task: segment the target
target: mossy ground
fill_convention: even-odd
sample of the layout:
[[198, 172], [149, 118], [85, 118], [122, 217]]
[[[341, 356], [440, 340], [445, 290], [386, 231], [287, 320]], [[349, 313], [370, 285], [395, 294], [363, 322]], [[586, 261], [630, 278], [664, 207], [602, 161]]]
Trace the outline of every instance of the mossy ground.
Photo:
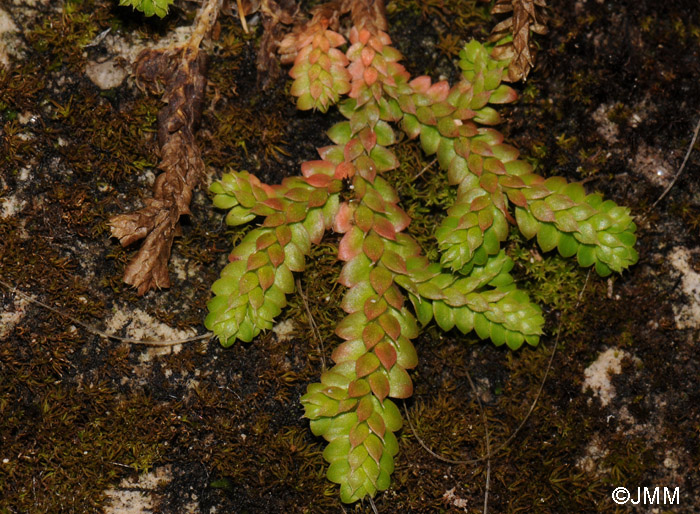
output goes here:
[[[417, 342], [420, 364], [413, 374], [416, 395], [405, 404], [419, 437], [435, 451], [453, 459], [471, 459], [485, 452], [484, 428], [467, 371], [486, 410], [492, 449], [507, 439], [526, 414], [544, 376], [557, 332], [560, 345], [537, 406], [516, 438], [490, 461], [489, 507], [491, 512], [627, 512], [609, 497], [615, 486], [680, 487], [680, 506], [667, 507], [669, 512], [700, 512], [700, 401], [699, 320], [680, 329], [676, 313], [695, 299], [680, 287], [684, 279], [671, 259], [676, 249], [687, 248], [689, 273], [700, 271], [700, 156], [697, 149], [667, 199], [651, 207], [682, 160], [700, 110], [700, 18], [696, 2], [682, 0], [618, 2], [550, 0], [550, 34], [538, 38], [538, 64], [501, 128], [544, 175], [562, 174], [631, 207], [638, 218], [640, 263], [621, 276], [603, 280], [555, 256], [541, 255], [533, 245], [514, 236], [509, 245], [520, 283], [545, 309], [548, 330], [539, 347], [511, 351], [429, 326]], [[285, 339], [270, 331], [252, 344], [223, 348], [214, 341], [186, 345], [178, 351], [145, 360], [143, 347], [102, 339], [3, 288], [0, 351], [0, 513], [93, 512], [105, 508], [105, 491], [148, 470], [169, 468], [171, 478], [156, 491], [153, 512], [371, 512], [368, 502], [341, 507], [336, 488], [325, 480], [321, 443], [310, 434], [298, 400], [309, 382], [317, 379], [323, 364], [300, 296], [295, 296], [282, 318], [292, 320], [293, 331]], [[12, 2], [0, 2], [20, 29], [15, 38], [25, 57], [0, 72], [0, 200], [4, 209], [20, 207], [0, 219], [0, 279], [86, 323], [100, 327], [119, 310], [140, 309], [173, 328], [201, 331], [210, 288], [238, 231], [227, 230], [204, 190], [197, 193], [182, 236], [174, 246], [173, 287], [139, 298], [119, 281], [130, 252], [109, 238], [108, 217], [139, 204], [156, 161], [154, 131], [159, 99], [139, 92], [130, 82], [102, 91], [85, 76], [85, 63], [110, 56], [105, 42], [85, 47], [101, 32], [146, 45], [191, 22], [190, 3], [179, 3], [166, 20], [144, 20], [108, 0]], [[333, 116], [296, 112], [282, 82], [265, 92], [255, 86], [255, 34], [245, 35], [234, 18], [221, 18], [221, 36], [212, 46], [207, 107], [198, 139], [213, 175], [230, 168], [247, 169], [269, 183], [298, 172], [298, 162], [314, 157], [314, 148], [328, 144], [321, 130], [333, 124]], [[487, 464], [448, 465], [426, 453], [406, 425], [391, 489], [374, 500], [380, 512], [482, 512]], [[491, 26], [483, 3], [467, 0], [416, 2], [388, 1], [392, 34], [412, 73], [454, 74], [451, 61], [462, 40], [484, 36]], [[415, 179], [428, 164], [414, 143], [403, 142], [396, 149], [405, 164], [392, 174], [408, 212], [417, 218], [412, 230], [427, 252], [436, 252], [429, 234], [450, 196], [435, 163]], [[329, 357], [342, 288], [333, 284], [338, 270], [331, 237], [314, 253], [300, 282]], [[606, 406], [582, 387], [585, 369], [606, 348], [620, 348], [631, 354], [612, 381], [617, 396]]]

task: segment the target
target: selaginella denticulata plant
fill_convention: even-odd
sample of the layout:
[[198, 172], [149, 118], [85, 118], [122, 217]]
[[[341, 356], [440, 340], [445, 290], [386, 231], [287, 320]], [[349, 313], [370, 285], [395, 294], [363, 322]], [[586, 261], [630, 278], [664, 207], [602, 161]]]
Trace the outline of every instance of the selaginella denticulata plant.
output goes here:
[[[327, 131], [332, 144], [318, 150], [321, 159], [302, 163], [300, 176], [288, 178], [278, 185], [267, 185], [245, 171], [228, 173], [211, 186], [216, 207], [229, 210], [225, 222], [234, 226], [258, 222], [233, 250], [219, 280], [214, 283], [206, 324], [226, 347], [238, 340], [250, 342], [263, 330], [271, 328], [295, 288], [294, 273], [303, 273], [310, 250], [331, 230], [342, 235], [336, 252], [343, 265], [337, 282], [348, 288], [341, 305], [346, 314], [334, 330], [341, 341], [332, 354], [334, 365], [301, 398], [312, 432], [329, 442], [324, 451], [328, 479], [340, 485], [340, 500], [350, 503], [388, 488], [398, 447], [396, 434], [403, 422], [394, 400], [411, 397], [413, 386], [408, 370], [416, 366], [418, 357], [412, 341], [432, 318], [442, 330], [457, 329], [517, 350], [524, 342], [536, 346], [544, 325], [540, 309], [516, 286], [510, 273], [513, 263], [501, 247], [514, 223], [526, 238], [535, 238], [543, 251], [557, 250], [563, 257], [576, 257], [581, 267], [593, 266], [602, 277], [636, 263], [634, 224], [628, 210], [559, 177], [542, 178], [493, 127], [501, 121], [493, 105], [514, 101], [517, 93], [504, 83], [511, 58], [501, 49], [508, 39], [486, 45], [471, 40], [460, 53], [461, 80], [453, 86], [424, 76], [412, 79], [400, 63], [401, 55], [390, 43], [381, 2], [356, 0], [326, 3], [315, 9], [313, 18], [282, 41], [281, 53], [296, 57], [290, 72], [298, 108], [325, 111], [336, 103], [345, 119]], [[435, 154], [457, 196], [435, 232], [440, 252], [440, 262], [430, 262], [405, 230], [412, 221], [399, 205], [399, 195], [382, 174], [400, 164], [390, 148], [396, 141], [394, 126], [418, 140], [427, 156]], [[338, 15], [349, 12], [353, 23], [346, 37], [335, 31]]]

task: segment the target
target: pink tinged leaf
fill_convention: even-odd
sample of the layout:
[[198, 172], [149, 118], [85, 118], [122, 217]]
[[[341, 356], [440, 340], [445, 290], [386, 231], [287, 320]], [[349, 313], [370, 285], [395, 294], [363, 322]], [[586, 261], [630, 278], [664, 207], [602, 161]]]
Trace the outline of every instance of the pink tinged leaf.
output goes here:
[[492, 203], [491, 199], [489, 195], [484, 194], [475, 198], [470, 205], [470, 210], [473, 212], [479, 211], [487, 207]]
[[409, 86], [416, 92], [421, 93], [427, 93], [431, 85], [431, 78], [428, 76], [421, 76], [416, 78], [409, 82]]
[[506, 207], [506, 198], [502, 191], [499, 190], [492, 194], [492, 201], [495, 206], [503, 213], [504, 213], [509, 220], [514, 221], [512, 217]]
[[368, 154], [377, 143], [377, 137], [375, 132], [370, 128], [366, 126], [358, 135], [363, 147]]
[[[373, 424], [371, 420], [376, 419], [375, 416], [382, 420], [381, 415], [375, 412], [368, 420], [367, 423], [374, 434], [370, 434], [365, 440], [363, 444], [369, 455], [375, 462], [379, 463], [383, 452], [383, 445], [380, 438], [383, 438], [384, 432], [383, 430], [380, 436], [375, 429], [376, 423]], [[383, 426], [383, 419], [382, 424]]]
[[363, 79], [364, 70], [366, 69], [361, 62], [357, 61], [351, 63], [347, 69], [350, 75], [352, 85], [351, 90], [349, 96], [352, 98], [357, 98], [362, 90], [366, 90], [366, 85]]
[[351, 361], [354, 362], [366, 352], [364, 344], [362, 340], [356, 339], [357, 340], [346, 341], [337, 346], [332, 355], [332, 360], [338, 364]]
[[386, 213], [387, 217], [394, 227], [397, 234], [404, 230], [410, 224], [411, 220], [410, 216], [406, 213], [398, 206], [394, 204], [387, 204], [386, 209]]
[[354, 213], [354, 221], [357, 227], [359, 227], [362, 231], [366, 233], [371, 230], [374, 224], [374, 220], [375, 216], [371, 209], [362, 204], [357, 207]]
[[390, 371], [389, 374], [390, 392], [389, 396], [395, 398], [409, 398], [413, 392], [413, 387], [411, 379], [406, 370], [396, 364]]
[[288, 225], [283, 225], [276, 228], [275, 231], [276, 236], [279, 243], [282, 247], [286, 246], [291, 240], [292, 236], [291, 230]]
[[340, 34], [334, 31], [326, 29], [325, 33], [325, 37], [333, 47], [337, 47], [343, 45], [346, 41], [344, 37]]
[[432, 85], [426, 92], [427, 96], [435, 103], [442, 102], [446, 100], [450, 90], [450, 87], [447, 81], [441, 81]]
[[556, 220], [554, 213], [544, 201], [535, 201], [530, 204], [530, 210], [533, 216], [538, 220], [544, 222], [555, 222]]
[[361, 52], [361, 59], [364, 66], [367, 67], [371, 65], [374, 58], [376, 54], [374, 50], [372, 48], [368, 47], [364, 47]]
[[264, 227], [269, 228], [276, 227], [280, 226], [284, 224], [286, 220], [286, 218], [284, 214], [280, 212], [276, 212], [268, 216], [267, 216], [263, 224]]
[[325, 188], [332, 184], [334, 179], [329, 175], [319, 174], [307, 176], [305, 181], [310, 185], [316, 188]]
[[[358, 423], [351, 428], [348, 435], [348, 439], [352, 448], [355, 448], [363, 443], [371, 432], [368, 426], [364, 421], [368, 418], [372, 411], [363, 418], [360, 415], [360, 411], [364, 398], [358, 403], [357, 413], [358, 411]], [[365, 410], [362, 410], [362, 414], [365, 414]], [[351, 467], [354, 467], [351, 463]]]
[[479, 227], [483, 233], [485, 231], [493, 224], [493, 215], [491, 210], [486, 209], [479, 211], [478, 216], [479, 223]]
[[349, 288], [352, 287], [362, 281], [366, 281], [368, 279], [370, 268], [370, 261], [365, 255], [361, 254], [348, 261], [342, 268], [338, 281], [341, 284]]
[[[372, 230], [364, 239], [364, 241], [356, 243], [357, 247], [361, 244], [361, 251], [373, 262], [377, 262], [381, 257], [384, 251], [384, 240]], [[354, 253], [347, 259], [344, 258], [345, 254], [341, 254], [343, 240], [351, 233], [349, 233], [344, 236], [339, 249], [339, 258], [342, 260], [348, 260], [358, 254], [359, 250], [355, 252], [356, 248], [353, 248]], [[358, 228], [356, 232], [362, 233]]]
[[397, 354], [392, 344], [387, 341], [383, 341], [376, 345], [373, 351], [375, 353], [386, 370], [390, 370], [397, 360]]
[[[309, 209], [311, 209], [324, 206], [328, 198], [328, 192], [323, 189], [313, 189], [309, 195], [308, 201], [308, 205]], [[309, 178], [306, 182], [308, 183]]]
[[[498, 177], [492, 173], [484, 172], [480, 179], [479, 183], [481, 187], [489, 193], [493, 193], [497, 191], [499, 187]], [[485, 171], [487, 170], [484, 168]]]
[[239, 282], [239, 293], [242, 295], [249, 293], [253, 289], [258, 286], [259, 282], [256, 274], [252, 272], [246, 272], [241, 278]]
[[365, 193], [362, 197], [362, 203], [368, 207], [375, 212], [380, 213], [384, 213], [386, 204], [380, 193], [376, 189], [368, 188]]
[[526, 208], [528, 204], [528, 201], [522, 191], [516, 189], [512, 189], [507, 191], [508, 199], [515, 205], [521, 207]]
[[352, 220], [354, 213], [354, 209], [352, 205], [347, 202], [340, 203], [339, 211], [334, 219], [333, 230], [338, 233], [346, 233], [352, 226]]
[[355, 137], [346, 143], [343, 150], [344, 154], [344, 159], [349, 162], [353, 161], [360, 156], [363, 152], [363, 147], [362, 143], [359, 138]]
[[[349, 383], [348, 389], [348, 393], [349, 397], [354, 398], [359, 398], [363, 397], [371, 392], [370, 386], [367, 380], [363, 379], [357, 379]], [[370, 353], [366, 355], [371, 355]]]
[[270, 266], [265, 266], [257, 270], [257, 274], [258, 278], [261, 288], [265, 291], [273, 285], [275, 276], [274, 269]]
[[505, 175], [500, 177], [499, 178], [499, 182], [503, 187], [508, 188], [521, 188], [525, 187], [525, 184], [521, 178], [517, 176], [513, 175]]
[[311, 192], [308, 188], [302, 187], [293, 187], [284, 193], [284, 197], [295, 202], [308, 202], [309, 197]]
[[485, 157], [492, 157], [493, 153], [490, 146], [488, 142], [481, 140], [472, 140], [471, 145], [471, 152], [478, 154]]
[[313, 161], [307, 161], [303, 163], [301, 167], [302, 173], [305, 177], [309, 177], [320, 174], [322, 175], [333, 176], [335, 169], [335, 165], [331, 162], [326, 161], [322, 160], [315, 160]]
[[[308, 71], [308, 77], [310, 81], [316, 81], [322, 71], [322, 67], [317, 63], [316, 62]], [[313, 92], [312, 95], [313, 97]]]
[[266, 232], [258, 237], [256, 241], [256, 250], [259, 251], [269, 247], [278, 241], [273, 232]]
[[396, 231], [393, 225], [389, 220], [382, 216], [376, 215], [374, 218], [374, 222], [373, 227], [377, 234], [383, 237], [392, 241], [396, 239]]
[[[390, 387], [386, 374], [382, 369], [376, 371], [369, 376], [369, 382], [373, 393], [379, 400], [381, 402], [389, 395]], [[383, 432], [379, 433], [380, 437], [383, 437]]]
[[[412, 95], [401, 95], [398, 99], [398, 103], [401, 110], [403, 112], [406, 114], [415, 114], [416, 110], [416, 106], [414, 101]], [[415, 137], [417, 133], [413, 135], [409, 135], [410, 138]], [[413, 119], [417, 119], [413, 116], [412, 117]]]
[[417, 108], [416, 115], [419, 120], [422, 124], [427, 125], [433, 126], [437, 124], [437, 119], [434, 114], [432, 110], [427, 106], [422, 106]]
[[362, 334], [362, 338], [364, 345], [367, 350], [370, 350], [384, 337], [385, 333], [379, 324], [375, 322], [368, 324], [363, 330]]
[[404, 298], [403, 296], [397, 287], [390, 287], [384, 294], [384, 298], [388, 304], [398, 310], [402, 309], [404, 302]]
[[387, 269], [383, 267], [377, 266], [370, 271], [370, 283], [378, 295], [382, 296], [387, 289], [393, 284], [393, 280], [392, 273]]
[[257, 270], [259, 268], [269, 263], [268, 255], [264, 252], [257, 252], [252, 254], [248, 257], [246, 270], [249, 271]]
[[[367, 253], [366, 248], [369, 237], [365, 238], [365, 234], [358, 228], [353, 226], [352, 229], [345, 233], [339, 244], [338, 254], [338, 258], [343, 261], [350, 261], [364, 250], [366, 255]], [[369, 254], [368, 257], [372, 258]]]
[[[321, 55], [325, 55], [330, 49], [330, 42], [326, 36], [325, 33], [328, 31], [324, 31], [324, 32], [321, 38], [320, 36], [317, 41], [318, 47], [321, 51]], [[316, 43], [316, 40], [313, 42]]]
[[375, 297], [371, 297], [366, 300], [363, 307], [365, 315], [368, 320], [372, 320], [383, 314], [386, 310], [388, 308], [387, 303], [383, 298], [378, 299]]
[[371, 38], [371, 34], [367, 29], [363, 28], [361, 29], [360, 29], [357, 36], [357, 40], [364, 45], [366, 45], [370, 39]]
[[267, 251], [271, 264], [275, 267], [277, 267], [283, 263], [285, 258], [285, 254], [283, 250], [279, 244], [275, 244], [268, 248]]
[[498, 175], [505, 175], [506, 171], [504, 164], [498, 159], [494, 157], [484, 159], [484, 170], [492, 173]]
[[350, 162], [344, 161], [337, 166], [334, 173], [334, 178], [339, 179], [343, 179], [352, 177], [355, 173], [355, 169], [354, 165]]
[[373, 372], [380, 366], [380, 362], [376, 355], [372, 353], [366, 353], [356, 361], [355, 370], [357, 376], [361, 378], [366, 376]]
[[400, 325], [398, 321], [390, 312], [386, 312], [379, 317], [379, 323], [386, 333], [392, 340], [397, 341], [401, 334], [401, 329]]
[[500, 143], [502, 144], [498, 144], [492, 145], [492, 149], [494, 156], [501, 160], [505, 164], [515, 161], [518, 157], [520, 153], [518, 149], [511, 145]]
[[[377, 171], [377, 167], [374, 161], [370, 157], [362, 155], [355, 162], [356, 170], [357, 174], [364, 179], [370, 182], [373, 182], [376, 176]], [[357, 191], [358, 197], [359, 195], [359, 191]]]
[[[381, 414], [375, 411], [372, 415], [368, 418], [367, 423], [372, 432], [378, 437], [383, 439], [386, 432], [386, 425], [383, 418]], [[368, 447], [368, 452], [373, 459], [377, 460], [381, 459], [381, 455], [377, 455], [375, 459], [375, 453], [370, 453], [369, 449]], [[383, 402], [384, 398], [389, 395], [388, 394], [383, 397], [381, 401]], [[383, 445], [380, 446], [380, 451], [383, 450]], [[367, 449], [367, 439], [365, 442], [365, 446]], [[388, 392], [388, 380], [387, 382], [387, 394]]]
[[373, 67], [368, 67], [364, 69], [363, 78], [366, 84], [370, 86], [376, 82], [378, 77], [378, 71]]
[[555, 193], [547, 197], [545, 201], [550, 208], [555, 211], [559, 211], [568, 209], [578, 204], [568, 197], [562, 194]]
[[455, 139], [454, 144], [454, 149], [456, 154], [464, 158], [468, 158], [470, 154], [470, 139], [466, 137], [460, 137]]
[[265, 205], [277, 211], [281, 211], [285, 209], [285, 205], [281, 200], [277, 198], [271, 197], [262, 202]]
[[305, 219], [307, 214], [307, 205], [304, 203], [292, 203], [286, 207], [285, 211], [285, 218], [287, 223], [294, 223], [299, 222]]
[[[358, 418], [358, 422], [363, 422], [368, 419], [373, 412], [374, 412], [374, 408], [372, 400], [371, 395], [368, 394], [360, 399], [358, 403], [356, 411]], [[364, 436], [365, 438], [369, 433], [368, 429]]]
[[407, 273], [406, 263], [403, 257], [397, 253], [391, 250], [386, 250], [382, 256], [381, 263], [385, 266], [390, 270], [396, 273], [403, 274]]
[[483, 158], [479, 155], [475, 153], [471, 153], [467, 160], [469, 170], [477, 176], [481, 176], [483, 172]]
[[338, 412], [341, 413], [347, 412], [355, 408], [355, 407], [357, 403], [357, 399], [351, 398], [348, 399], [340, 401], [338, 407]]

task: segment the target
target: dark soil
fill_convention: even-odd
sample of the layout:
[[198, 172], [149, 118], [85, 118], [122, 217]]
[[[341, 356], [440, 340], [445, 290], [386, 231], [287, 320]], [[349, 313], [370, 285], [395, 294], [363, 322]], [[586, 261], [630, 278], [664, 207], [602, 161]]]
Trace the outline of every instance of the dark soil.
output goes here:
[[[311, 435], [298, 400], [308, 383], [318, 379], [322, 362], [300, 297], [296, 295], [280, 321], [289, 320], [290, 333], [268, 332], [251, 344], [223, 348], [214, 340], [187, 344], [163, 351], [99, 337], [76, 322], [127, 337], [170, 338], [202, 334], [209, 290], [240, 231], [227, 229], [204, 188], [197, 192], [171, 260], [172, 288], [139, 297], [120, 280], [133, 248], [123, 249], [109, 235], [108, 220], [112, 215], [138, 207], [150, 191], [157, 159], [154, 131], [160, 100], [138, 90], [131, 79], [102, 90], [85, 73], [93, 64], [116, 57], [118, 46], [152, 45], [191, 24], [193, 3], [181, 2], [164, 21], [145, 20], [109, 0], [0, 0], [0, 17], [15, 23], [0, 41], [9, 51], [10, 64], [0, 70], [0, 279], [11, 287], [0, 287], [0, 513], [102, 512], [372, 512], [369, 501], [343, 507], [335, 485], [326, 481], [321, 442]], [[549, 0], [549, 34], [537, 37], [537, 63], [515, 104], [504, 109], [503, 131], [544, 176], [562, 175], [631, 208], [637, 220], [639, 263], [622, 275], [603, 280], [514, 236], [509, 245], [520, 284], [544, 307], [547, 333], [538, 347], [512, 351], [430, 326], [416, 342], [421, 362], [413, 374], [415, 394], [405, 405], [416, 431], [404, 426], [391, 488], [374, 499], [378, 512], [482, 512], [487, 490], [490, 513], [700, 512], [700, 245], [700, 144], [666, 197], [654, 204], [679, 170], [700, 114], [700, 8], [691, 0]], [[312, 159], [338, 114], [298, 113], [283, 81], [264, 92], [256, 86], [255, 45], [260, 32], [245, 35], [234, 17], [224, 17], [219, 39], [212, 43], [207, 104], [198, 137], [212, 180], [228, 169], [247, 170], [272, 183], [298, 173], [300, 161]], [[494, 23], [475, 0], [388, 1], [392, 35], [411, 73], [455, 78], [455, 54], [469, 37], [484, 38]], [[313, 263], [300, 280], [330, 355], [342, 291], [334, 285], [338, 268], [331, 237], [315, 250]], [[524, 419], [544, 380], [536, 407], [514, 439], [487, 463], [447, 464], [423, 450], [417, 439], [445, 458], [469, 460], [485, 454], [486, 442], [477, 396], [485, 407], [492, 450], [502, 445]], [[587, 369], [609, 348], [615, 353], [608, 399], [584, 384]], [[616, 487], [661, 489], [661, 505], [616, 505], [610, 494]], [[405, 206], [436, 205], [434, 189], [444, 182], [434, 170], [416, 181], [417, 196], [406, 195]], [[402, 142], [396, 150], [413, 176], [427, 164], [414, 143]], [[428, 210], [415, 226], [429, 233], [437, 212]], [[663, 488], [679, 489], [679, 504], [663, 505]], [[128, 511], [113, 495], [130, 495], [140, 507]], [[60, 315], [23, 298], [19, 291], [66, 314]], [[547, 377], [546, 370], [556, 340], [559, 344]]]

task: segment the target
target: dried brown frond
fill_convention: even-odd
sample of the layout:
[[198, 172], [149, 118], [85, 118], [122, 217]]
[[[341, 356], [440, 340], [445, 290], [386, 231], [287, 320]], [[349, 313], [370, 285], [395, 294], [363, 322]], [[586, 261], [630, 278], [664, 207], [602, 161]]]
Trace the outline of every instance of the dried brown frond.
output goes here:
[[494, 48], [493, 57], [500, 59], [511, 59], [508, 69], [508, 80], [513, 81], [524, 80], [534, 65], [534, 58], [531, 45], [530, 33], [545, 34], [547, 30], [544, 18], [538, 11], [546, 7], [546, 0], [498, 0], [491, 11], [493, 15], [499, 14], [512, 13], [511, 16], [497, 24], [493, 29], [489, 41], [499, 41], [512, 34], [512, 41]]
[[158, 114], [158, 140], [161, 160], [158, 167], [162, 172], [156, 179], [153, 189], [153, 197], [146, 200], [146, 205], [137, 211], [112, 217], [110, 221], [111, 233], [120, 240], [123, 247], [141, 239], [145, 239], [140, 249], [126, 266], [123, 281], [137, 288], [139, 296], [154, 288], [169, 287], [168, 262], [174, 237], [180, 233], [179, 217], [188, 213], [193, 190], [204, 179], [205, 169], [194, 135], [200, 121], [206, 84], [206, 55], [198, 49], [202, 40], [214, 24], [222, 0], [210, 0], [204, 4], [198, 16], [195, 29], [185, 46], [157, 50], [143, 50], [133, 68], [139, 85], [161, 93], [165, 105]]

